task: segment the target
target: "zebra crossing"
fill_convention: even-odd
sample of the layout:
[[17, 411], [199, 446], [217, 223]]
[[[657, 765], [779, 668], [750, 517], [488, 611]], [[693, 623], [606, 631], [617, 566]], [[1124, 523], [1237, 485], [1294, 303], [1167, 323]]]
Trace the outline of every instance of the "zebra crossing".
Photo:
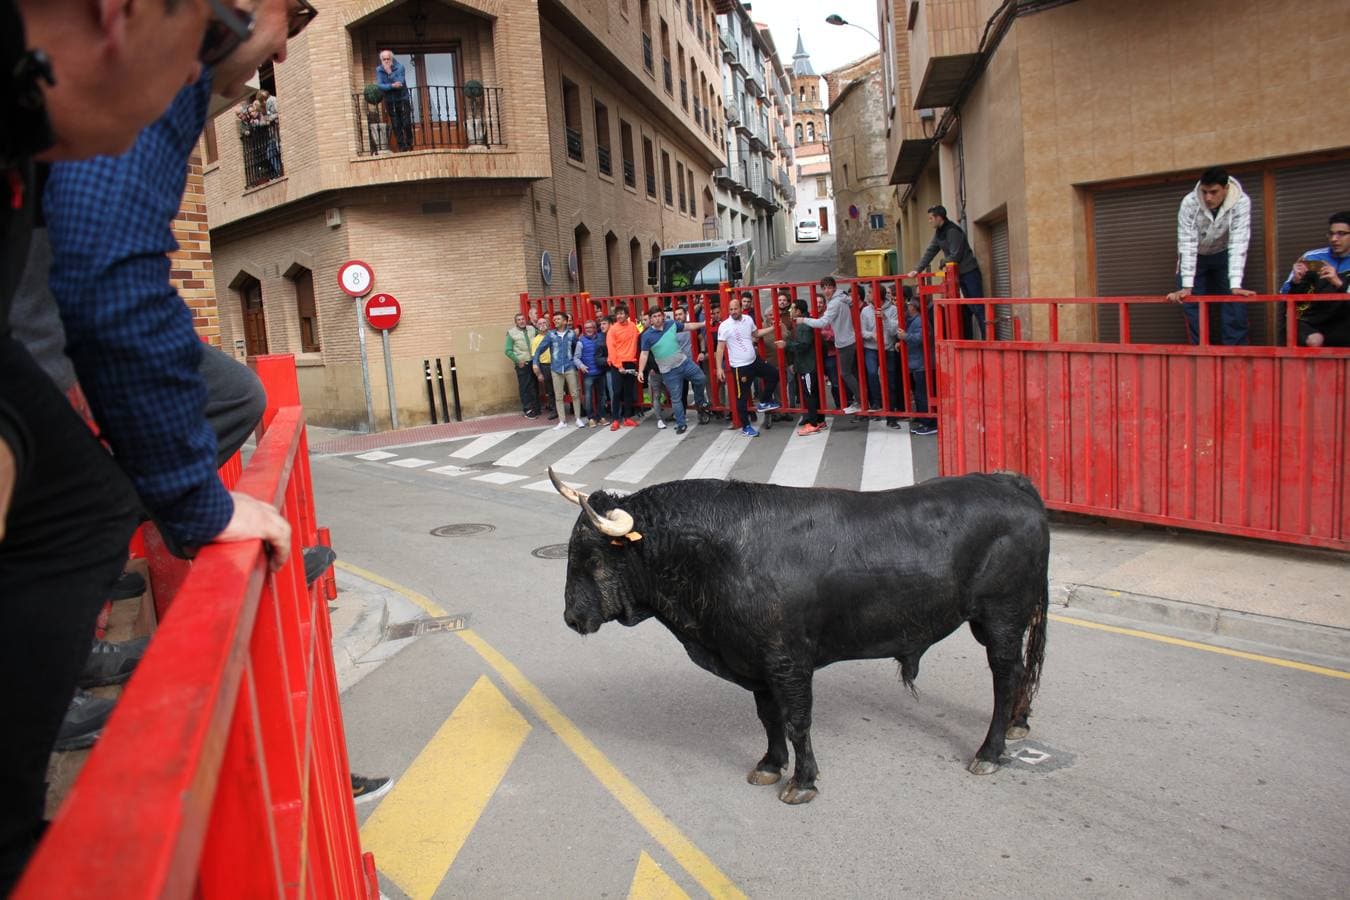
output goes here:
[[788, 422], [763, 430], [759, 438], [749, 438], [719, 422], [701, 426], [692, 421], [686, 434], [676, 434], [673, 428], [657, 429], [649, 418], [637, 427], [616, 430], [541, 427], [499, 432], [401, 448], [394, 447], [349, 455], [362, 463], [406, 470], [434, 479], [449, 479], [520, 490], [552, 490], [545, 473], [549, 467], [576, 489], [595, 490], [607, 487], [631, 491], [651, 483], [694, 478], [736, 479], [802, 487], [834, 487], [871, 491], [907, 486], [937, 474], [936, 438], [909, 434], [908, 424], [894, 430], [881, 421], [837, 421], [823, 433], [803, 436]]

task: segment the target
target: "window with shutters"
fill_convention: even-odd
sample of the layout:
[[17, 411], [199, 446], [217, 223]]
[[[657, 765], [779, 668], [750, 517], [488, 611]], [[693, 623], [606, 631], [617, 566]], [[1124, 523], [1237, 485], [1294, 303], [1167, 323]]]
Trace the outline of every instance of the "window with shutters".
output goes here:
[[[1277, 293], [1294, 263], [1307, 250], [1326, 246], [1327, 216], [1350, 207], [1350, 154], [1340, 153], [1339, 158], [1275, 160], [1252, 166], [1229, 166], [1229, 173], [1239, 181], [1252, 203], [1252, 231], [1243, 285], [1259, 293]], [[1175, 230], [1177, 208], [1183, 196], [1194, 188], [1194, 176], [1120, 188], [1104, 186], [1091, 193], [1092, 250], [1095, 273], [1094, 291], [1101, 296], [1160, 295], [1175, 289], [1177, 256]], [[1186, 338], [1179, 311], [1173, 307], [1137, 305], [1130, 308], [1132, 341], [1180, 343]], [[1252, 344], [1281, 341], [1282, 316], [1278, 307], [1252, 305], [1248, 308]], [[1119, 339], [1119, 314], [1115, 307], [1101, 307], [1098, 316], [1098, 339], [1112, 341]], [[1218, 334], [1218, 320], [1212, 320], [1211, 333]], [[1268, 193], [1274, 197], [1274, 204], [1265, 204]]]
[[321, 351], [321, 344], [315, 300], [312, 270], [304, 267], [297, 267], [294, 272], [289, 276], [294, 286], [301, 347], [301, 352], [316, 353]]
[[[990, 297], [1006, 299], [1012, 297], [1012, 286], [1009, 245], [1009, 229], [1007, 219], [992, 223], [989, 227], [991, 270]], [[1008, 304], [995, 304], [995, 335], [1000, 340], [1012, 340], [1014, 336], [1012, 307]]]

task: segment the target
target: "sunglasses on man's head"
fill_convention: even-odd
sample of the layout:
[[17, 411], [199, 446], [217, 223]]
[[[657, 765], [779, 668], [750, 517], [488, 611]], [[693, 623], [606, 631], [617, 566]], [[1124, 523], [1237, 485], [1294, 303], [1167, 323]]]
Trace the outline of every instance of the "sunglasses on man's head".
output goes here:
[[298, 7], [290, 9], [288, 16], [288, 39], [296, 37], [318, 14], [317, 9], [305, 0], [294, 0]]
[[[199, 53], [199, 61], [205, 66], [213, 65], [223, 60], [249, 38], [254, 29], [255, 21], [251, 13], [228, 6], [221, 0], [206, 0], [212, 11]], [[317, 9], [307, 0], [293, 0], [288, 12], [288, 39], [296, 37], [318, 14]]]

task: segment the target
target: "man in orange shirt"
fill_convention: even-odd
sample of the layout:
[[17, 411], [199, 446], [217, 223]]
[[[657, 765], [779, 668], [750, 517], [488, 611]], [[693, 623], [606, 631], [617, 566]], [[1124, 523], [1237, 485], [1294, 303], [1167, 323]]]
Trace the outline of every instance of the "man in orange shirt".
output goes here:
[[607, 332], [606, 342], [610, 372], [611, 409], [612, 419], [611, 430], [618, 430], [621, 424], [627, 427], [635, 427], [637, 423], [633, 417], [637, 407], [637, 386], [638, 332], [634, 323], [630, 320], [627, 307], [621, 304], [615, 308], [615, 320]]

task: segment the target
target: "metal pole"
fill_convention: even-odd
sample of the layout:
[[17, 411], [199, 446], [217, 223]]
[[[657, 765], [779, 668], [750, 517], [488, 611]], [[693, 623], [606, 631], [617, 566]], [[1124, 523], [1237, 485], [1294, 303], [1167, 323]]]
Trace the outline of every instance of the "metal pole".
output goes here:
[[368, 432], [373, 433], [375, 429], [372, 394], [366, 340], [366, 325], [364, 319], [362, 304], [362, 298], [354, 298], [357, 317], [359, 348], [366, 412], [366, 417]]
[[396, 403], [395, 389], [393, 379], [393, 373], [392, 360], [390, 354], [390, 343], [389, 330], [385, 329], [381, 332], [388, 397], [392, 429], [397, 430], [399, 426]]

